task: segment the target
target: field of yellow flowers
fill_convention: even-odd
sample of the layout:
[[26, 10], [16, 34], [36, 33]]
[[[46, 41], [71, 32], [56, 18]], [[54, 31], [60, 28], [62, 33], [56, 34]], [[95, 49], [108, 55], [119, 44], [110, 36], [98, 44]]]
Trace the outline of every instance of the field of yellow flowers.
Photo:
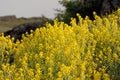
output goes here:
[[[31, 30], [31, 34], [26, 33], [22, 35], [23, 39], [20, 41], [18, 40], [15, 44], [14, 42], [14, 38], [10, 39], [10, 36], [4, 37], [4, 34], [1, 34], [0, 39], [0, 80], [119, 80], [120, 78], [120, 9], [113, 14], [112, 14], [105, 17], [101, 18], [94, 13], [95, 17], [94, 21], [89, 20], [88, 16], [84, 19], [78, 14], [77, 14], [79, 21], [77, 24], [76, 19], [72, 18], [70, 25], [63, 23], [65, 22], [60, 22], [56, 19], [54, 22], [54, 26], [48, 23], [46, 23], [46, 27], [36, 29], [36, 31]], [[14, 62], [10, 64], [11, 57], [14, 57]]]

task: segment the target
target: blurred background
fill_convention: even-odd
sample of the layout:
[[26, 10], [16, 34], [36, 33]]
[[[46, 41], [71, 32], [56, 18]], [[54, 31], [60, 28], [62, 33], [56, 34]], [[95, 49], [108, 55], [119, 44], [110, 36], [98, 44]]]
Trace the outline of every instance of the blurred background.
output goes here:
[[0, 0], [0, 33], [7, 31], [21, 24], [33, 23], [38, 22], [41, 24], [39, 25], [44, 25], [46, 22], [53, 23], [53, 20], [56, 18], [58, 18], [59, 21], [62, 21], [68, 24], [70, 24], [71, 19], [72, 17], [77, 19], [78, 21], [76, 14], [79, 13], [84, 19], [87, 15], [89, 18], [89, 19], [94, 20], [94, 17], [93, 12], [96, 12], [97, 15], [101, 17], [103, 17], [107, 16], [107, 15], [112, 13], [119, 8], [120, 8], [120, 0]]
[[57, 12], [56, 9], [62, 10], [66, 9], [58, 2], [61, 0], [0, 0], [0, 33], [4, 32], [11, 29], [16, 26], [21, 24], [26, 23], [37, 22], [44, 23], [48, 20], [53, 20], [55, 17]]

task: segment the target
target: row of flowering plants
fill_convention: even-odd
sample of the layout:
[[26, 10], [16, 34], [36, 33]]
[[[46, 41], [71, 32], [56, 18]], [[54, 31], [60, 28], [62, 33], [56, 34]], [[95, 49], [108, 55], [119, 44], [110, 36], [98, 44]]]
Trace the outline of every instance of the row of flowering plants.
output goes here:
[[87, 16], [84, 20], [78, 13], [77, 15], [79, 20], [77, 23], [76, 19], [72, 18], [70, 24], [70, 25], [57, 21], [57, 18], [54, 22], [54, 26], [48, 23], [46, 23], [46, 27], [39, 28], [34, 31], [31, 30], [31, 34], [26, 33], [22, 35], [22, 40], [20, 41], [18, 40], [15, 44], [14, 42], [14, 38], [10, 39], [10, 36], [4, 37], [4, 34], [1, 34], [0, 39], [0, 80], [119, 80], [120, 78], [120, 68], [119, 70], [120, 64], [120, 21], [119, 23], [120, 17], [120, 10], [119, 10], [115, 12], [115, 13], [102, 18], [101, 18], [94, 13], [95, 17], [94, 21], [89, 20]]

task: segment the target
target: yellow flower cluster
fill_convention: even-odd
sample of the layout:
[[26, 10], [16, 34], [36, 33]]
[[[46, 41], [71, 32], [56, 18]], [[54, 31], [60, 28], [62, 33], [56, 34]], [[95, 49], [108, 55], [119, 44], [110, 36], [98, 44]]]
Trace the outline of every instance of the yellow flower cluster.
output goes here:
[[[119, 70], [120, 62], [120, 14], [120, 10], [119, 10], [113, 14], [109, 15], [105, 17], [101, 18], [94, 13], [95, 17], [94, 21], [89, 20], [88, 16], [84, 19], [78, 14], [77, 14], [79, 21], [77, 24], [76, 19], [72, 18], [70, 25], [68, 25], [63, 22], [58, 22], [57, 18], [54, 22], [54, 25], [47, 23], [46, 26], [47, 27], [39, 28], [34, 31], [31, 30], [31, 34], [25, 33], [27, 34], [23, 34], [23, 39], [14, 43], [14, 38], [10, 40], [10, 36], [4, 37], [4, 34], [1, 34], [0, 39], [0, 80], [119, 80], [120, 78], [120, 68]], [[10, 64], [11, 56], [14, 58], [13, 62], [11, 63]]]

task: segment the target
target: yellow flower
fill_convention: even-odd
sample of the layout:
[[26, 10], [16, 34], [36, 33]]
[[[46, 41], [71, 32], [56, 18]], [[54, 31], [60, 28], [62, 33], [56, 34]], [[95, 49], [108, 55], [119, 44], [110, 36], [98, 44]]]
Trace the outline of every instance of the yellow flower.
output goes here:
[[43, 58], [43, 52], [40, 52], [39, 54], [40, 58]]
[[6, 71], [5, 70], [7, 69], [7, 66], [6, 65], [2, 65], [2, 70]]
[[118, 59], [118, 55], [115, 53], [113, 53], [113, 57], [116, 59]]
[[52, 68], [48, 68], [48, 71], [51, 72], [53, 71]]
[[110, 78], [108, 74], [104, 74], [103, 77], [104, 80], [110, 80]]
[[62, 78], [58, 78], [55, 80], [64, 80]]
[[59, 71], [57, 74], [60, 79], [62, 76], [62, 72]]
[[97, 73], [94, 73], [94, 80], [101, 80], [101, 74], [99, 72], [95, 72]]
[[70, 71], [71, 67], [67, 66], [63, 64], [62, 64], [60, 68], [63, 75], [69, 75], [70, 73]]
[[30, 76], [34, 76], [34, 74], [33, 69], [29, 69], [27, 70], [29, 75]]
[[76, 78], [75, 80], [82, 80], [80, 78]]
[[71, 49], [71, 47], [66, 47], [64, 51], [64, 52], [66, 55], [70, 55]]
[[7, 78], [6, 78], [5, 80], [11, 80]]
[[21, 68], [19, 69], [21, 73], [22, 72], [25, 71]]

